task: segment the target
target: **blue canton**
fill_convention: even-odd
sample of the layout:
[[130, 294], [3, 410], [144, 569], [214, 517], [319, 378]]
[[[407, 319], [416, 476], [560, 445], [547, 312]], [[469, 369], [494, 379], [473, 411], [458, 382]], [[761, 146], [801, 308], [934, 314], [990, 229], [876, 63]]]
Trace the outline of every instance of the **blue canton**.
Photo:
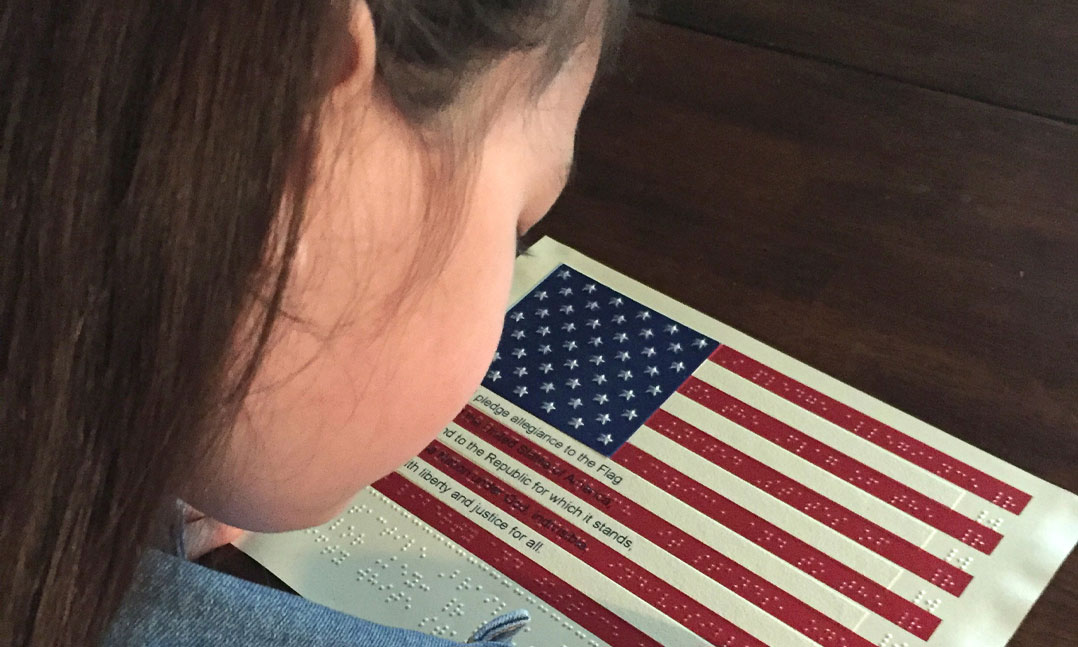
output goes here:
[[720, 344], [715, 341], [656, 312], [573, 269], [561, 265], [508, 311], [499, 348], [482, 385], [605, 456], [612, 455]]

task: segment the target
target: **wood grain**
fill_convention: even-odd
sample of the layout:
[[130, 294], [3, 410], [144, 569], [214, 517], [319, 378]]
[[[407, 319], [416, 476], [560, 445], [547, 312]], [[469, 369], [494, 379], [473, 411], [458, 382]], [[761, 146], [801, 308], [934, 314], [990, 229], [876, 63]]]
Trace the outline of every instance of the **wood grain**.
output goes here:
[[818, 0], [810, 3], [793, 0], [658, 0], [647, 3], [645, 11], [670, 22], [736, 40], [782, 49], [851, 66], [938, 90], [1071, 121], [1078, 120], [1078, 3], [1071, 0], [911, 0], [903, 3], [890, 0]]

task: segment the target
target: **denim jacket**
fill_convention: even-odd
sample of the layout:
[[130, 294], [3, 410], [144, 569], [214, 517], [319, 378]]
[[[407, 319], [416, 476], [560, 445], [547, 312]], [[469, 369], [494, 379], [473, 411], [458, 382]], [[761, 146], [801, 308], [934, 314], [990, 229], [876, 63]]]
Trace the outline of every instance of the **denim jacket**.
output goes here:
[[[348, 615], [311, 602], [298, 596], [249, 582], [185, 560], [181, 534], [174, 542], [171, 553], [152, 549], [142, 558], [134, 583], [105, 636], [104, 647], [289, 647], [454, 647], [462, 644], [414, 631], [384, 626]], [[509, 647], [513, 638], [530, 620], [526, 611], [513, 611], [500, 616], [480, 626], [466, 644], [472, 647]]]

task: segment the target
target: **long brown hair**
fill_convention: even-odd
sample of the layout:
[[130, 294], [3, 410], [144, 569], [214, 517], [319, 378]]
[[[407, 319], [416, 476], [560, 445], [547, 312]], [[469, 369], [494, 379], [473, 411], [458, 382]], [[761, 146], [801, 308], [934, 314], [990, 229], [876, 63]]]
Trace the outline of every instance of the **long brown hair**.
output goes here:
[[[94, 645], [121, 600], [162, 504], [214, 450], [256, 372], [287, 285], [315, 149], [319, 109], [351, 51], [347, 0], [111, 0], [100, 2], [7, 0], [0, 12], [0, 581], [0, 642], [21, 646]], [[378, 0], [369, 3], [376, 24], [379, 76], [403, 111], [419, 122], [447, 108], [465, 80], [508, 51], [544, 47], [553, 73], [583, 35], [586, 0]], [[237, 340], [236, 328], [257, 293], [265, 304], [249, 335]]]

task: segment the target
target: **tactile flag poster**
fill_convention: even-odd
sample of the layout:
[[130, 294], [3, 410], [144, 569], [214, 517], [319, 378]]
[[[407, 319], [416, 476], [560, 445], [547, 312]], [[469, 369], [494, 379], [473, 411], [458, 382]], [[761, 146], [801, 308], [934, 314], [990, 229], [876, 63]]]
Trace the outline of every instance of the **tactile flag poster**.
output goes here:
[[521, 607], [530, 610], [533, 622], [515, 641], [520, 647], [578, 646], [1003, 647], [1078, 540], [1078, 497], [1005, 463], [546, 238], [518, 260], [511, 302], [497, 354], [474, 398], [420, 455], [358, 495], [342, 516], [319, 528], [285, 534], [247, 536], [239, 546], [303, 595], [320, 603], [372, 620], [464, 641], [475, 627], [498, 614]]

